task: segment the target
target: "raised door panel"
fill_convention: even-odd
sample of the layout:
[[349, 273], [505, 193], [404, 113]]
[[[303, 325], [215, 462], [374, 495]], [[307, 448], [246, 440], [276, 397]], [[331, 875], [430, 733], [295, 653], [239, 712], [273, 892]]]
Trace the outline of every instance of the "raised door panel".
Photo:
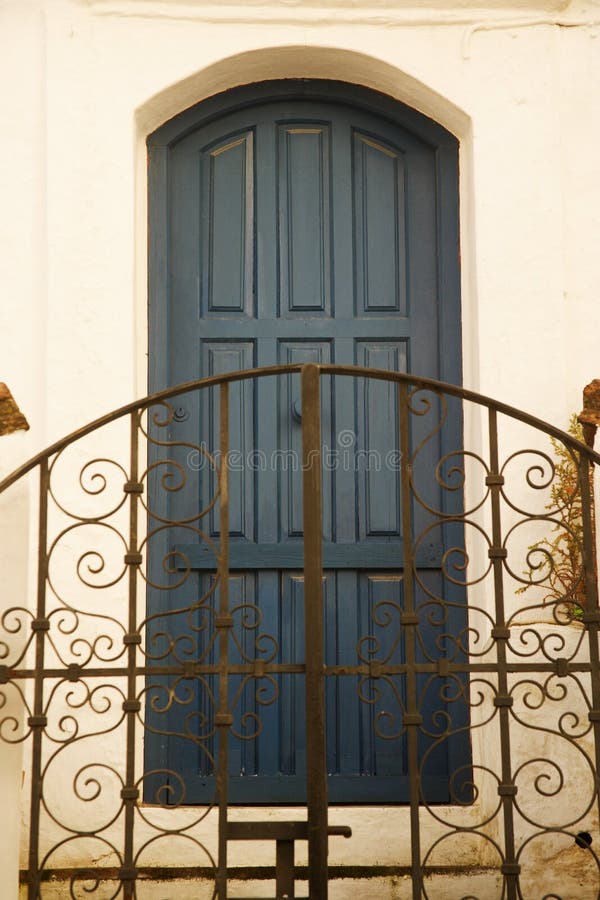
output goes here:
[[403, 153], [380, 138], [357, 131], [353, 131], [353, 187], [355, 226], [354, 237], [354, 252], [356, 263], [355, 288], [357, 315], [396, 313], [399, 317], [407, 314], [406, 210], [405, 195], [406, 170]]
[[288, 122], [278, 124], [278, 250], [280, 277], [279, 314], [284, 317], [290, 315], [329, 315], [331, 310], [330, 173], [330, 137], [327, 123]]
[[[359, 539], [401, 537], [401, 530], [398, 399], [396, 386], [390, 382], [365, 379], [360, 381], [357, 391], [356, 422], [357, 443], [356, 450], [356, 476], [359, 501]], [[356, 341], [356, 365], [402, 372], [407, 370], [408, 345], [405, 340]]]
[[223, 141], [202, 150], [199, 155], [201, 170], [201, 189], [197, 199], [200, 206], [201, 250], [202, 263], [200, 273], [201, 295], [200, 316], [253, 315], [254, 296], [254, 131], [247, 131], [240, 134], [229, 136]]
[[[279, 437], [277, 454], [273, 461], [279, 480], [279, 540], [284, 541], [303, 538], [302, 467], [302, 415], [300, 379], [298, 375], [288, 375], [278, 380], [278, 411]], [[313, 362], [321, 364], [333, 362], [333, 341], [321, 341], [287, 340], [278, 341], [278, 361], [281, 365]], [[330, 447], [334, 439], [332, 424], [331, 379], [324, 378], [322, 384], [322, 434], [324, 446]], [[333, 481], [332, 472], [326, 470], [323, 475], [323, 535], [325, 540], [333, 540], [332, 509], [332, 491]]]
[[[254, 501], [256, 490], [256, 467], [246, 464], [251, 461], [254, 447], [254, 421], [257, 386], [253, 381], [243, 381], [230, 386], [230, 428], [229, 493], [230, 500], [229, 529], [230, 537], [251, 541], [255, 539]], [[253, 367], [256, 353], [254, 341], [222, 341], [208, 340], [201, 342], [200, 361], [200, 371], [203, 377], [222, 374]], [[192, 424], [192, 429], [201, 435], [208, 452], [213, 454], [218, 450], [220, 427], [218, 390], [211, 389], [201, 393], [201, 414], [199, 423]], [[218, 488], [216, 466], [202, 458], [201, 485], [201, 509], [208, 508]], [[213, 507], [209, 513], [210, 537], [220, 537], [219, 507]]]

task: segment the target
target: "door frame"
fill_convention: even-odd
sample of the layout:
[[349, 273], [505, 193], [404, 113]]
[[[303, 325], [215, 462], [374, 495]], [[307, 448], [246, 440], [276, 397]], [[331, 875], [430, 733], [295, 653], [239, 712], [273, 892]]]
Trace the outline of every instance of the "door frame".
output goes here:
[[[152, 393], [164, 389], [168, 383], [168, 354], [163, 350], [169, 339], [169, 156], [170, 149], [190, 133], [222, 117], [251, 107], [289, 100], [335, 103], [375, 115], [411, 133], [431, 149], [435, 157], [437, 254], [436, 293], [438, 298], [437, 379], [448, 384], [462, 386], [462, 342], [459, 219], [459, 141], [445, 127], [390, 96], [360, 85], [325, 79], [278, 79], [232, 88], [202, 101], [183, 111], [161, 126], [147, 137], [148, 163], [148, 392]], [[448, 761], [452, 771], [457, 762], [452, 752]], [[445, 355], [443, 349], [448, 345], [459, 350]]]

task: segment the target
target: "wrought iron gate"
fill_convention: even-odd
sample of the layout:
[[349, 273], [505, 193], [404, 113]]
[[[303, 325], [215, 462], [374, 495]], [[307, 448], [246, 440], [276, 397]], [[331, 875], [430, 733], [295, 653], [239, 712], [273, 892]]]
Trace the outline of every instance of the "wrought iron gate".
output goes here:
[[[27, 476], [38, 477], [36, 594], [31, 603], [4, 598], [0, 629], [0, 738], [27, 747], [29, 795], [27, 897], [43, 897], [51, 873], [66, 872], [70, 896], [98, 892], [97, 896], [143, 897], [143, 875], [176, 865], [192, 867], [220, 900], [228, 895], [228, 843], [241, 840], [274, 840], [277, 845], [277, 897], [294, 896], [294, 841], [308, 840], [308, 892], [311, 900], [327, 897], [329, 835], [350, 836], [350, 827], [329, 824], [325, 697], [328, 683], [352, 682], [377, 740], [404, 757], [408, 790], [405, 833], [394, 835], [399, 857], [408, 845], [412, 897], [429, 897], [430, 879], [455, 863], [458, 846], [467, 867], [498, 873], [498, 897], [571, 896], [565, 865], [558, 863], [555, 883], [551, 860], [575, 846], [593, 896], [600, 896], [597, 853], [600, 740], [599, 627], [592, 468], [600, 457], [576, 438], [495, 401], [449, 385], [386, 371], [313, 364], [244, 371], [184, 385], [127, 405], [52, 446], [0, 483], [0, 494]], [[385, 384], [395, 393], [397, 443], [384, 463], [396, 471], [403, 540], [390, 543], [402, 581], [401, 598], [380, 597], [369, 608], [369, 628], [357, 637], [353, 659], [327, 659], [324, 652], [321, 385], [324, 377]], [[230, 602], [231, 550], [229, 520], [232, 461], [229, 430], [231, 388], [244, 380], [302, 378], [302, 454], [298, 469], [303, 485], [304, 661], [281, 660], [275, 635], [261, 632], [261, 611], [255, 604]], [[233, 744], [257, 738], [262, 710], [276, 703], [285, 677], [304, 680], [306, 730], [306, 809], [296, 822], [249, 814], [227, 802]], [[145, 767], [142, 744], [152, 736], [192, 744], [215, 780], [214, 801], [202, 807], [187, 806], [185, 782], [175, 766]], [[170, 427], [182, 416], [180, 402], [210, 391], [219, 423], [219, 445], [213, 448], [174, 439]], [[215, 559], [212, 574], [201, 592], [181, 536], [192, 534]], [[195, 510], [195, 471], [205, 466], [215, 484], [206, 507]], [[425, 787], [442, 756], [451, 763], [444, 794], [433, 799]], [[449, 449], [443, 435], [464, 419], [467, 438]], [[160, 610], [146, 604], [153, 592], [175, 598]], [[431, 578], [422, 559], [441, 547]], [[550, 882], [536, 884], [541, 860]], [[173, 496], [187, 496], [184, 506], [165, 504]], [[519, 443], [527, 431], [532, 449]]]

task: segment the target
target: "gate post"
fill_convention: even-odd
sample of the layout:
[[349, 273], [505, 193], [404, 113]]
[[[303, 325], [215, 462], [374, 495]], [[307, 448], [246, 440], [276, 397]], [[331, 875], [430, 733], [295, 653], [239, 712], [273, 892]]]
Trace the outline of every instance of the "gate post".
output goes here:
[[218, 861], [216, 877], [217, 897], [221, 900], [226, 900], [228, 889], [227, 861], [228, 795], [229, 780], [228, 768], [229, 730], [232, 723], [232, 716], [229, 710], [229, 632], [232, 622], [229, 609], [229, 394], [229, 382], [223, 382], [219, 388], [220, 441], [219, 495], [220, 501], [220, 547], [218, 561], [219, 594], [218, 615], [215, 623], [218, 633], [218, 702], [215, 722], [218, 738], [216, 788], [216, 796], [218, 807]]
[[320, 419], [320, 371], [317, 365], [306, 364], [301, 370], [302, 402], [302, 462], [303, 484], [304, 570], [305, 654], [305, 701], [307, 756], [307, 792], [309, 895], [312, 900], [326, 900], [328, 887], [327, 859], [328, 847], [327, 829], [328, 823], [326, 761], [324, 684], [324, 648], [322, 562], [321, 430]]

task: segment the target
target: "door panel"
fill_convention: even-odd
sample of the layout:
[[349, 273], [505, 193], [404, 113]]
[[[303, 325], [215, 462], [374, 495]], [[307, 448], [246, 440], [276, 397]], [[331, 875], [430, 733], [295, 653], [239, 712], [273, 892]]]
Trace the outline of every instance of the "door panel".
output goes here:
[[[254, 161], [254, 136], [252, 130], [233, 136], [228, 136], [225, 140], [203, 150], [199, 161], [202, 195], [205, 199], [201, 206], [201, 239], [202, 253], [201, 316], [251, 313], [253, 301], [254, 267], [254, 190], [253, 183]], [[223, 265], [225, 251], [229, 264]]]
[[[254, 502], [256, 485], [251, 471], [240, 465], [232, 464], [229, 483], [230, 499], [229, 532], [232, 537], [250, 541], [254, 540]], [[199, 377], [207, 377], [253, 367], [256, 353], [255, 341], [236, 341], [201, 341]], [[243, 459], [250, 453], [254, 423], [255, 403], [255, 388], [252, 382], [243, 382], [232, 385], [230, 393], [230, 435], [231, 445]], [[202, 436], [202, 423], [211, 423], [204, 438], [209, 448], [214, 449], [216, 445], [215, 436], [219, 435], [219, 418], [218, 399], [214, 392], [204, 392], [200, 418], [194, 420], [193, 428], [186, 429], [190, 438]], [[217, 491], [217, 475], [214, 467], [205, 467], [208, 477], [202, 480], [201, 508], [207, 507]], [[219, 511], [214, 506], [210, 513], [210, 536], [216, 538], [220, 536]]]
[[[412, 128], [379, 99], [367, 104], [367, 93], [328, 83], [313, 96], [293, 82], [251, 103], [207, 102], [175, 130], [160, 132], [162, 201], [156, 201], [168, 261], [163, 266], [162, 342], [156, 338], [161, 314], [153, 312], [156, 379], [173, 384], [254, 366], [308, 362], [356, 365], [441, 377], [452, 353], [454, 371], [460, 372], [459, 327], [445, 341], [443, 326], [458, 311], [457, 296], [439, 293], [458, 257], [455, 226], [441, 226], [456, 213], [456, 142], [431, 123]], [[373, 646], [394, 665], [404, 662], [402, 633], [383, 626], [403, 606], [402, 535], [397, 388], [389, 383], [339, 377], [322, 377], [324, 592], [327, 666], [354, 666], [371, 658]], [[233, 639], [240, 661], [266, 658], [293, 665], [303, 663], [301, 409], [299, 375], [238, 383], [231, 387], [230, 446], [241, 464], [231, 467], [230, 506], [231, 605], [246, 610], [259, 627], [247, 629], [238, 615]], [[408, 796], [405, 737], [393, 735], [388, 708], [403, 705], [404, 676], [394, 676], [377, 687], [356, 675], [335, 674], [327, 678], [327, 755], [331, 802], [404, 802]], [[229, 679], [232, 698], [239, 689], [230, 755], [230, 801], [242, 803], [303, 802], [305, 794], [305, 728], [302, 674], [285, 672], [259, 691], [236, 676]], [[211, 758], [189, 742], [171, 739], [167, 756], [185, 778], [187, 802], [206, 802], [215, 792]], [[174, 440], [218, 446], [218, 394], [204, 390], [200, 404], [188, 399], [184, 417], [172, 426]], [[190, 481], [192, 497], [173, 499], [173, 515], [208, 506], [217, 489], [214, 468], [203, 464]], [[206, 541], [172, 537], [195, 571], [199, 596], [209, 588], [214, 558]], [[447, 797], [447, 759], [439, 757], [423, 788], [432, 800]], [[420, 564], [438, 578], [443, 541], [424, 548]], [[445, 447], [438, 435], [421, 450], [421, 466], [434, 467]], [[443, 502], [440, 489], [428, 479], [424, 497], [433, 504]], [[220, 539], [217, 508], [208, 514], [210, 539]], [[451, 147], [455, 165], [441, 178], [441, 155]], [[423, 529], [431, 518], [425, 509], [413, 509], [415, 528]], [[155, 766], [165, 751], [154, 745], [146, 756]], [[236, 732], [249, 734], [259, 720], [259, 733], [252, 740], [237, 740]], [[433, 647], [439, 628], [431, 624], [426, 640]], [[418, 422], [410, 436], [415, 447], [422, 438]], [[166, 602], [149, 592], [150, 608]], [[206, 703], [202, 710], [208, 723], [213, 712]]]
[[356, 261], [356, 289], [357, 311], [362, 314], [394, 312], [401, 316], [407, 315], [406, 294], [406, 213], [404, 184], [406, 175], [402, 152], [355, 130], [353, 136], [353, 187], [355, 218], [354, 254]]
[[[359, 501], [358, 512], [358, 540], [377, 537], [401, 538], [400, 486], [398, 460], [398, 438], [399, 430], [397, 392], [391, 382], [366, 381], [360, 382], [357, 394], [357, 484]], [[356, 346], [356, 365], [402, 372], [407, 372], [406, 342], [382, 340], [365, 342], [359, 341]]]
[[[300, 461], [302, 457], [302, 445], [301, 424], [302, 416], [300, 379], [298, 375], [288, 375], [278, 380], [277, 388], [279, 397], [278, 408], [279, 436], [278, 447], [271, 459], [279, 475], [279, 540], [284, 541], [291, 539], [303, 539], [302, 475]], [[312, 362], [320, 364], [333, 362], [333, 341], [296, 341], [280, 340], [278, 344], [278, 363], [282, 365]], [[331, 378], [323, 378], [321, 416], [323, 441], [326, 446], [331, 446], [334, 439], [332, 426]], [[322, 480], [324, 497], [323, 510], [323, 539], [332, 542], [332, 505], [331, 501], [332, 481], [331, 471], [324, 471]]]
[[280, 315], [313, 315], [329, 316], [331, 312], [331, 256], [330, 237], [332, 228], [330, 202], [330, 130], [327, 124], [290, 121], [278, 124], [278, 260], [280, 275]]

